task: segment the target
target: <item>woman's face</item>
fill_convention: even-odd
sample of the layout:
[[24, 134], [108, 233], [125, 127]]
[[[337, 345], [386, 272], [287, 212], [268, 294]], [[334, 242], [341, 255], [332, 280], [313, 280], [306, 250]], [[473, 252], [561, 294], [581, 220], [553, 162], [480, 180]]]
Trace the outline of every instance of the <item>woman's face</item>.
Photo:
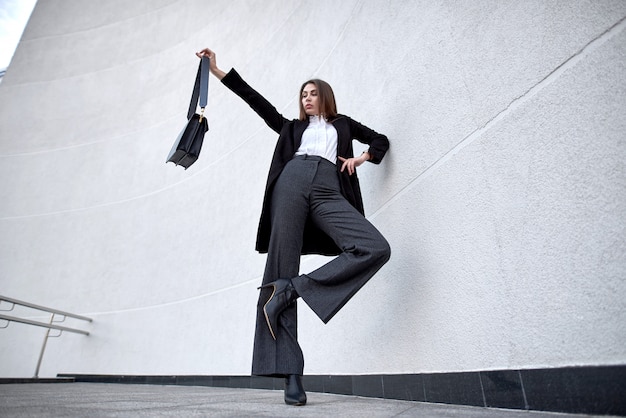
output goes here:
[[316, 88], [315, 84], [310, 83], [304, 86], [302, 93], [302, 98], [301, 96], [302, 105], [304, 109], [306, 114], [310, 116], [319, 115], [320, 111], [319, 106], [319, 99], [317, 87]]

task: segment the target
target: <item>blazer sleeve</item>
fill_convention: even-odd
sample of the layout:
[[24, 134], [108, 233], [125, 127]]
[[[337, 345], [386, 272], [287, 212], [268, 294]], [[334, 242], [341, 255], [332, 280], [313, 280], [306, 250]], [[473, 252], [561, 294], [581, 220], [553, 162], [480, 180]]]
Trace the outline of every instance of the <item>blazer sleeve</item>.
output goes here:
[[355, 121], [350, 118], [350, 125], [353, 138], [361, 142], [369, 145], [368, 151], [371, 157], [370, 163], [379, 164], [389, 148], [389, 142], [387, 137]]
[[288, 121], [283, 115], [278, 112], [276, 108], [259, 93], [246, 83], [238, 73], [233, 68], [221, 79], [222, 83], [246, 102], [265, 122], [275, 132], [280, 133], [282, 128]]

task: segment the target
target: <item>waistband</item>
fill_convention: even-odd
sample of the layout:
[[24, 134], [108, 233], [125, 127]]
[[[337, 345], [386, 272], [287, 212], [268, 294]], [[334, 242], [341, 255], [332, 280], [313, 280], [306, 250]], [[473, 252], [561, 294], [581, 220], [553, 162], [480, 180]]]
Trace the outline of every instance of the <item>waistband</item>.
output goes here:
[[301, 154], [299, 155], [294, 155], [293, 159], [306, 160], [323, 162], [336, 166], [334, 163], [320, 156], [315, 155]]

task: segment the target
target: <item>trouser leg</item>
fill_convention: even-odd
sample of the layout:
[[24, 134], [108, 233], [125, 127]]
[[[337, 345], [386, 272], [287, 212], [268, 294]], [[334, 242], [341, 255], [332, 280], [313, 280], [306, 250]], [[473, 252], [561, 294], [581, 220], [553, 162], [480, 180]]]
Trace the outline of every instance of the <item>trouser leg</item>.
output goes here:
[[379, 231], [342, 196], [339, 190], [339, 184], [335, 168], [321, 163], [310, 196], [310, 217], [317, 226], [333, 239], [342, 252], [338, 257], [312, 272], [291, 281], [301, 297], [323, 322], [327, 323], [348, 301], [388, 260], [390, 256], [389, 244]]
[[[316, 170], [317, 161], [298, 161], [287, 165], [273, 189], [271, 206], [272, 228], [263, 280], [264, 284], [283, 278], [292, 278], [298, 276], [304, 226], [308, 215], [309, 207], [308, 196]], [[271, 335], [262, 309], [272, 293], [272, 289], [261, 289], [257, 305], [256, 324], [253, 356], [252, 375], [282, 375], [295, 374], [302, 375], [304, 364], [303, 354], [297, 340], [297, 304], [293, 303], [281, 313], [275, 341]]]

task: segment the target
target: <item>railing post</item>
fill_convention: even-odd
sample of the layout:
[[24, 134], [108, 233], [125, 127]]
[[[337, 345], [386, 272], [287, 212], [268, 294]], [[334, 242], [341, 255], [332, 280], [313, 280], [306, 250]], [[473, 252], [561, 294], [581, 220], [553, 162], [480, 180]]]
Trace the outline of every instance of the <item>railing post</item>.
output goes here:
[[[47, 328], [40, 353], [37, 364], [34, 376], [34, 378], [38, 378], [39, 372], [47, 342], [50, 332], [50, 328]], [[49, 323], [51, 324], [53, 323], [55, 314], [53, 313], [52, 312]]]

